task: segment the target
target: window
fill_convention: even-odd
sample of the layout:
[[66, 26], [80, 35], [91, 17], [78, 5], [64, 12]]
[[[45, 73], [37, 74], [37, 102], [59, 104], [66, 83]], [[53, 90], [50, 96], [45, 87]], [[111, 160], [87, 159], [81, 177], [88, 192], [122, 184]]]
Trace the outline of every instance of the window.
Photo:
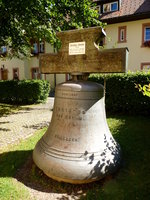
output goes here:
[[101, 9], [100, 5], [99, 5], [94, 8], [98, 11], [99, 15], [101, 13]]
[[145, 41], [150, 41], [150, 27], [145, 27], [144, 40]]
[[6, 54], [7, 52], [7, 47], [6, 46], [2, 46], [0, 49], [0, 53], [2, 54]]
[[8, 80], [8, 70], [4, 68], [1, 68], [1, 80]]
[[141, 70], [146, 71], [150, 71], [150, 62], [148, 63], [142, 63], [141, 66]]
[[33, 44], [33, 49], [32, 53], [35, 54], [39, 53], [38, 52], [38, 44], [39, 43], [35, 42]]
[[115, 3], [111, 3], [111, 11], [115, 11], [118, 10], [118, 2], [113, 2]]
[[99, 5], [95, 6], [91, 9], [96, 10], [97, 10], [98, 14], [102, 13], [101, 12], [101, 7], [102, 6]]
[[45, 45], [43, 41], [40, 41], [39, 44], [39, 53], [44, 53]]
[[7, 51], [7, 47], [5, 46], [3, 46], [1, 47], [2, 53], [6, 53]]
[[44, 53], [45, 51], [45, 42], [43, 41], [39, 41], [31, 40], [31, 47], [32, 45], [31, 53], [35, 55], [37, 55], [39, 53]]
[[104, 4], [103, 5], [103, 13], [105, 13], [113, 11], [117, 11], [118, 9], [118, 2], [117, 1], [115, 2]]
[[19, 69], [17, 68], [13, 68], [13, 79], [15, 80], [19, 80]]
[[124, 27], [119, 27], [118, 30], [118, 41], [119, 43], [126, 42], [127, 42], [126, 39], [126, 26], [122, 26]]
[[104, 4], [103, 7], [103, 13], [110, 12], [110, 4]]
[[39, 68], [32, 68], [31, 71], [32, 75], [32, 79], [40, 79], [40, 73]]
[[142, 29], [142, 47], [145, 46], [146, 47], [150, 47], [150, 23], [146, 24], [143, 24]]

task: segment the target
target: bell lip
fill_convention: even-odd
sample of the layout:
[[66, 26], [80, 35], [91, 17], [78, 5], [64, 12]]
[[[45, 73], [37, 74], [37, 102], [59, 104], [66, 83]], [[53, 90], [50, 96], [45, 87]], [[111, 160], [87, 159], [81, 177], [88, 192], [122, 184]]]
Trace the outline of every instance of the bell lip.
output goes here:
[[[71, 175], [67, 175], [66, 171], [65, 174], [65, 176], [57, 176], [56, 173], [54, 175], [48, 168], [43, 167], [43, 162], [41, 165], [39, 157], [40, 158], [41, 157], [41, 159], [45, 164], [44, 159], [48, 156], [46, 155], [45, 157], [45, 149], [42, 153], [40, 149], [41, 155], [41, 156], [38, 153], [39, 149], [38, 150], [37, 145], [39, 145], [39, 143], [37, 143], [37, 144], [33, 152], [32, 158], [37, 167], [42, 170], [44, 174], [53, 179], [60, 182], [64, 182], [74, 184], [84, 184], [100, 180], [109, 175], [112, 174], [116, 173], [119, 169], [122, 161], [122, 153], [120, 147], [120, 146], [117, 142], [118, 149], [118, 153], [114, 154], [117, 156], [116, 159], [117, 160], [114, 160], [112, 164], [108, 162], [106, 167], [109, 167], [110, 169], [106, 171], [101, 171], [100, 173], [93, 176], [94, 175], [91, 175], [91, 171], [95, 168], [92, 166], [89, 170], [88, 168], [87, 173], [84, 174], [84, 167], [87, 166], [88, 160], [84, 160], [84, 164], [82, 161], [79, 161], [80, 165], [82, 162], [84, 165], [84, 166], [82, 165], [80, 169], [83, 172], [84, 176], [79, 177], [79, 174], [77, 174], [77, 179], [74, 179]], [[56, 166], [58, 166], [62, 160], [61, 158], [57, 158], [52, 156], [49, 156], [51, 162], [57, 164]], [[74, 160], [75, 161], [69, 160], [64, 160], [63, 158], [63, 162], [61, 164], [62, 168], [64, 168], [64, 166], [68, 166], [68, 162], [69, 164], [71, 162], [73, 167], [74, 166], [73, 163], [78, 163]], [[67, 168], [68, 172], [70, 171], [68, 167]], [[77, 169], [78, 168], [75, 168], [75, 172]], [[96, 166], [95, 163], [94, 166]], [[97, 164], [97, 159], [96, 162]], [[88, 177], [87, 175], [88, 172]], [[91, 176], [89, 176], [90, 174]]]
[[86, 184], [101, 180], [102, 179], [106, 177], [104, 176], [97, 178], [80, 180], [76, 179], [67, 179], [51, 175], [50, 175], [43, 171], [43, 173], [49, 177], [50, 178], [56, 181], [61, 182], [72, 184]]

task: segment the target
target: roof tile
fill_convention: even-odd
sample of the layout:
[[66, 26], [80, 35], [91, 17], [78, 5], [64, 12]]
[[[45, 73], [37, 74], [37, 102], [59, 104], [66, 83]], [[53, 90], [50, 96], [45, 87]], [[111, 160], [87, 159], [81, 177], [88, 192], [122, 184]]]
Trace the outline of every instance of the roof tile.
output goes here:
[[104, 20], [106, 19], [122, 17], [133, 15], [148, 13], [149, 12], [150, 14], [150, 0], [121, 0], [121, 6], [119, 11], [112, 12], [103, 14], [100, 16], [100, 19]]

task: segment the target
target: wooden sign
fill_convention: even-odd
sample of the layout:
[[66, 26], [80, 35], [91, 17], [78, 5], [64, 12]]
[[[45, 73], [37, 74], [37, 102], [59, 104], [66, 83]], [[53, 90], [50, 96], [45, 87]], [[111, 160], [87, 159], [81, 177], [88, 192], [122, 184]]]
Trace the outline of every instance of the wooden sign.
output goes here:
[[67, 73], [100, 73], [119, 72], [117, 73], [125, 72], [127, 67], [127, 48], [117, 48], [105, 50], [100, 50], [96, 44], [96, 41], [102, 36], [102, 32], [100, 27], [95, 27], [93, 28], [89, 28], [77, 30], [66, 31], [57, 33], [58, 38], [61, 40], [62, 45], [60, 50], [56, 53], [44, 54], [40, 56], [40, 67], [42, 73], [62, 73], [60, 74]]

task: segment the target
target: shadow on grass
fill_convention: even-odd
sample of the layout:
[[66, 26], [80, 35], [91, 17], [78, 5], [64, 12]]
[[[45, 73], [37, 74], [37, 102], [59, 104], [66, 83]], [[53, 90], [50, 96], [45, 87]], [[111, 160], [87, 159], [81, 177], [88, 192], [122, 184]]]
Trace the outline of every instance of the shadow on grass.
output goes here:
[[[0, 163], [2, 164], [0, 168], [0, 177], [14, 177], [21, 182], [27, 186], [36, 190], [48, 193], [57, 193], [63, 195], [57, 200], [69, 200], [68, 194], [73, 199], [104, 200], [125, 200], [136, 199], [145, 200], [149, 199], [150, 193], [150, 155], [149, 151], [150, 145], [150, 119], [142, 117], [116, 117], [112, 116], [114, 117], [109, 117], [110, 121], [109, 123], [111, 131], [114, 137], [120, 145], [122, 149], [122, 156], [123, 160], [119, 171], [112, 176], [107, 177], [102, 180], [93, 183], [82, 185], [73, 185], [65, 183], [60, 183], [49, 178], [43, 174], [43, 172], [36, 167], [32, 160], [32, 151], [20, 151], [8, 152], [0, 155]], [[119, 125], [110, 124], [117, 120]], [[24, 161], [26, 163], [23, 165]]]
[[[75, 185], [66, 183], [58, 182], [48, 177], [38, 168], [37, 168], [32, 159], [32, 151], [12, 151], [14, 152], [9, 152], [1, 154], [0, 157], [0, 163], [3, 163], [3, 168], [1, 165], [0, 170], [0, 177], [13, 177], [17, 179], [18, 181], [22, 183], [28, 187], [40, 192], [51, 193], [61, 194], [63, 195], [59, 198], [56, 199], [60, 200], [59, 199], [69, 200], [68, 195], [73, 197], [75, 196], [80, 198], [82, 195], [86, 194], [88, 190], [94, 190], [95, 187], [102, 185], [102, 181], [100, 181], [93, 183], [82, 185]], [[17, 158], [17, 163], [15, 161], [16, 159], [13, 158]], [[24, 160], [25, 158], [25, 162], [24, 164]]]

